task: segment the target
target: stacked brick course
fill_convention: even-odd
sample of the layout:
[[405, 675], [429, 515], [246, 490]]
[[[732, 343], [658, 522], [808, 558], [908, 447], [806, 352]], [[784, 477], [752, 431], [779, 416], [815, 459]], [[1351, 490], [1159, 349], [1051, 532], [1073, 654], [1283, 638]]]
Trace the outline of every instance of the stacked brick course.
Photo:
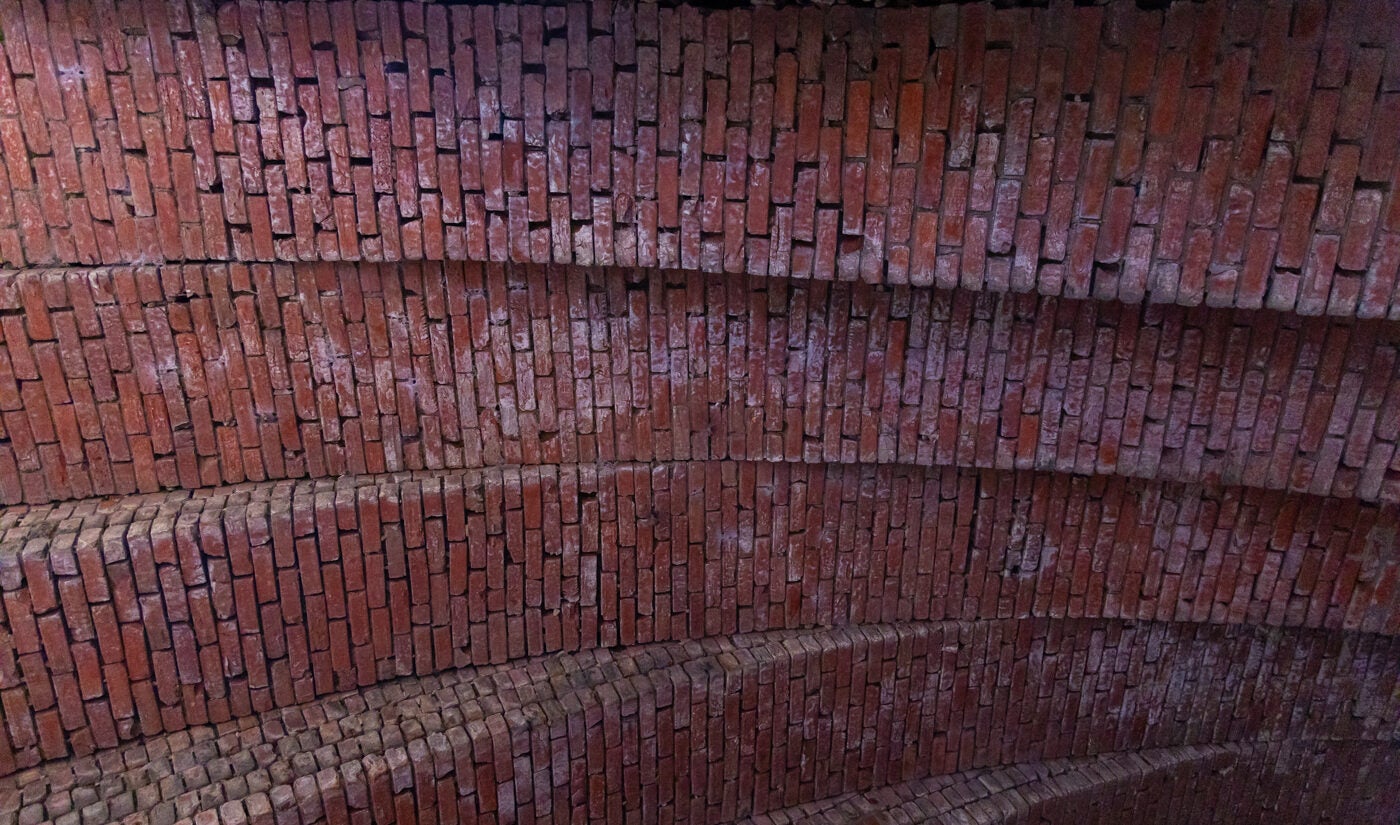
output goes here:
[[[983, 822], [1001, 825], [1103, 825], [1132, 822], [1154, 825], [1273, 822], [1295, 815], [1299, 821], [1383, 821], [1390, 808], [1383, 785], [1371, 777], [1393, 775], [1397, 755], [1388, 747], [1353, 743], [1306, 742], [1290, 745], [1285, 753], [1271, 753], [1267, 746], [1196, 746], [1138, 751], [1088, 760], [1051, 760], [1031, 766], [979, 770], [892, 785], [880, 790], [801, 805], [753, 818], [753, 825], [786, 825], [799, 823], [885, 825], [912, 822]], [[1312, 794], [1292, 777], [1306, 774], [1328, 790]], [[1343, 786], [1361, 789], [1359, 793], [1338, 793]], [[1257, 788], [1248, 796], [1241, 789]]]
[[[887, 783], [986, 766], [1125, 750], [1259, 739], [1313, 739], [1320, 733], [1364, 740], [1395, 738], [1400, 716], [1387, 699], [1398, 677], [1393, 640], [1368, 639], [1334, 671], [1320, 663], [1346, 641], [1320, 633], [1261, 633], [1250, 629], [1072, 620], [878, 625], [840, 630], [774, 632], [582, 654], [414, 679], [219, 727], [198, 738], [179, 734], [110, 753], [100, 802], [108, 819], [195, 817], [215, 809], [225, 822], [255, 822], [279, 809], [298, 809], [301, 823], [352, 821], [367, 815], [377, 822], [588, 819], [693, 822], [727, 821]], [[92, 759], [21, 773], [24, 790], [0, 799], [0, 814], [28, 802], [27, 822], [74, 808], [73, 776], [91, 772]]]
[[9, 443], [0, 442], [0, 501], [27, 502], [267, 479], [508, 464], [725, 458], [1039, 469], [1234, 484], [1400, 503], [1400, 328], [1384, 323], [1015, 296], [633, 270], [430, 264], [390, 266], [195, 266], [15, 274], [0, 287], [0, 423]]
[[456, 7], [393, 2], [224, 3], [212, 13], [199, 5], [79, 0], [55, 7], [10, 0], [1, 6], [8, 61], [0, 80], [0, 134], [10, 178], [0, 197], [0, 259], [17, 264], [121, 264], [139, 261], [459, 259], [661, 267], [1024, 291], [1380, 317], [1399, 313], [1400, 207], [1394, 188], [1400, 109], [1396, 9], [1385, 1], [1178, 4], [1166, 13], [1123, 2], [1074, 9], [993, 9], [982, 3], [879, 11], [854, 7], [714, 10], [625, 3]]
[[1385, 511], [1351, 502], [1058, 475], [735, 462], [545, 467], [257, 485], [10, 510], [0, 520], [0, 593], [14, 650], [0, 668], [9, 735], [0, 739], [0, 765], [23, 765], [193, 723], [224, 720], [395, 677], [577, 650], [777, 629], [884, 622], [1084, 617], [1400, 632], [1400, 613], [1393, 595], [1400, 569]]
[[995, 6], [986, 3], [718, 8], [605, 0], [543, 4], [153, 0], [0, 0], [0, 824], [675, 822], [1395, 822], [1400, 695], [1400, 13], [1386, 0]]

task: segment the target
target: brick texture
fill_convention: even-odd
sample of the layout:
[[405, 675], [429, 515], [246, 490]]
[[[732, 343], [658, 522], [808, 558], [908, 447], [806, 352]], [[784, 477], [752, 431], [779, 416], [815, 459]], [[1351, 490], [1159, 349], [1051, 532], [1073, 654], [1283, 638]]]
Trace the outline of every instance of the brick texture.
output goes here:
[[1280, 746], [1193, 746], [1108, 755], [1095, 759], [1053, 760], [1008, 768], [985, 769], [898, 784], [870, 792], [847, 795], [778, 811], [751, 820], [752, 825], [838, 824], [887, 825], [912, 822], [969, 822], [1017, 825], [1114, 825], [1127, 822], [1168, 825], [1230, 823], [1308, 823], [1328, 821], [1385, 822], [1400, 815], [1400, 803], [1389, 797], [1385, 778], [1397, 771], [1397, 754], [1384, 746], [1313, 742], [1287, 742]]
[[[402, 681], [189, 734], [158, 737], [110, 754], [25, 772], [0, 800], [0, 814], [38, 822], [46, 811], [92, 810], [96, 821], [272, 823], [275, 811], [296, 811], [301, 823], [371, 821], [380, 823], [550, 821], [722, 822], [884, 784], [1005, 763], [1035, 762], [1109, 751], [1311, 738], [1320, 732], [1367, 741], [1396, 736], [1397, 709], [1384, 701], [1400, 674], [1400, 645], [1368, 636], [1350, 644], [1331, 634], [1188, 625], [1071, 620], [866, 625], [857, 629], [765, 633], [586, 653]], [[96, 799], [81, 777], [107, 777]], [[1397, 766], [1393, 753], [1374, 767], [1379, 773]], [[1342, 691], [1355, 700], [1332, 701]]]
[[8, 173], [0, 184], [0, 259], [13, 265], [173, 261], [472, 259], [657, 267], [907, 283], [1337, 314], [1399, 318], [1400, 216], [1396, 134], [1400, 129], [1400, 17], [1387, 1], [1175, 4], [1166, 14], [1124, 0], [1080, 9], [993, 9], [982, 3], [879, 11], [850, 7], [714, 9], [623, 3], [454, 7], [393, 2], [204, 3], [4, 0], [0, 135]]
[[1397, 503], [1400, 494], [1400, 329], [1390, 323], [1311, 319], [1265, 312], [1147, 307], [1054, 298], [647, 271], [449, 263], [424, 265], [202, 266], [0, 273], [0, 468], [0, 501], [27, 502], [268, 479], [505, 464], [727, 458], [1039, 469], [1245, 485]]
[[0, 0], [0, 825], [535, 825], [846, 822], [1395, 824], [1400, 770], [1400, 7], [1390, 0], [1000, 2], [707, 4], [613, 0], [473, 4], [358, 0]]
[[0, 631], [13, 645], [0, 665], [0, 768], [111, 746], [131, 737], [236, 717], [399, 676], [559, 652], [817, 625], [1028, 617], [1086, 617], [1400, 632], [1394, 513], [1352, 502], [1048, 474], [714, 462], [550, 467], [259, 485], [10, 510], [0, 517]]

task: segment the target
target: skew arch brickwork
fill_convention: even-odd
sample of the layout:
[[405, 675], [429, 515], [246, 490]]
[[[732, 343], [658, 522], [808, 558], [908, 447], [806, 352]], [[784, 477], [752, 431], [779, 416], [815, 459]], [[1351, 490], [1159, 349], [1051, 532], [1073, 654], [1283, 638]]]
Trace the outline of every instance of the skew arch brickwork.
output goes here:
[[1400, 815], [1400, 647], [1400, 11], [1388, 0], [1054, 4], [793, 5], [726, 8], [627, 2], [484, 4], [142, 0], [0, 1], [0, 824], [319, 825], [876, 821], [1393, 823]]

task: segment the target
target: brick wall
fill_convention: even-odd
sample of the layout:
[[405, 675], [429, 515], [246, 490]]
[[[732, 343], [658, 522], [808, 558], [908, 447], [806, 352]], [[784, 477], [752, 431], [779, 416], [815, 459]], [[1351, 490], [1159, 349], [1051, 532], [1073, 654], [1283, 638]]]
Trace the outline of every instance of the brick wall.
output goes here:
[[1393, 822], [1400, 769], [1400, 449], [1400, 15], [1388, 0], [1132, 3], [998, 9], [989, 4], [703, 8], [598, 0], [557, 5], [146, 0], [0, 1], [0, 823], [194, 823], [707, 822], [974, 817], [1003, 822]]
[[58, 6], [8, 0], [0, 8], [8, 61], [0, 76], [0, 140], [10, 178], [0, 189], [0, 261], [21, 264], [231, 260], [501, 260], [697, 269], [1022, 291], [1377, 317], [1399, 313], [1400, 205], [1394, 194], [1400, 100], [1400, 19], [1386, 0], [1288, 4], [1176, 4], [1168, 14], [1123, 2], [1073, 9], [993, 9], [984, 4], [878, 11], [850, 7], [731, 10], [600, 4], [455, 7], [374, 2], [221, 4], [215, 14], [185, 4], [79, 0]]
[[[139, 817], [181, 790], [162, 775], [173, 767], [193, 792], [175, 798], [168, 808], [221, 813], [223, 821], [253, 821], [268, 809], [297, 808], [302, 823], [356, 821], [411, 823], [452, 815], [464, 822], [587, 820], [693, 822], [727, 821], [883, 784], [973, 768], [1116, 751], [1242, 740], [1341, 737], [1393, 740], [1399, 715], [1386, 701], [1397, 677], [1393, 640], [1195, 625], [1073, 621], [881, 624], [849, 629], [768, 633], [550, 657], [525, 668], [510, 665], [411, 679], [221, 727], [212, 738], [158, 737], [118, 752], [106, 771]], [[31, 798], [64, 799], [71, 773], [62, 768], [21, 773]], [[276, 785], [269, 791], [243, 779], [240, 757], [264, 770]]]
[[1393, 516], [1368, 505], [1260, 492], [1037, 474], [731, 462], [545, 467], [272, 484], [7, 510], [0, 520], [0, 630], [13, 645], [0, 666], [0, 696], [10, 733], [0, 740], [3, 763], [24, 765], [206, 720], [218, 721], [396, 677], [577, 650], [817, 625], [1032, 617], [1084, 617], [1384, 631], [1400, 630]]
[[996, 822], [1000, 825], [1094, 825], [1129, 822], [1177, 825], [1184, 823], [1271, 823], [1292, 815], [1300, 821], [1387, 821], [1397, 814], [1395, 801], [1387, 798], [1384, 776], [1394, 773], [1395, 752], [1383, 746], [1314, 742], [1283, 746], [1194, 746], [1109, 755], [1097, 759], [1048, 761], [1031, 766], [985, 769], [892, 785], [879, 790], [800, 805], [754, 818], [755, 825], [858, 822], [879, 825], [916, 821]]
[[1400, 330], [1388, 323], [1309, 319], [1258, 312], [1194, 309], [668, 272], [449, 264], [326, 266], [199, 266], [0, 274], [0, 359], [1, 501], [30, 501], [294, 477], [509, 464], [726, 458], [1031, 468], [1254, 486], [1400, 502]]

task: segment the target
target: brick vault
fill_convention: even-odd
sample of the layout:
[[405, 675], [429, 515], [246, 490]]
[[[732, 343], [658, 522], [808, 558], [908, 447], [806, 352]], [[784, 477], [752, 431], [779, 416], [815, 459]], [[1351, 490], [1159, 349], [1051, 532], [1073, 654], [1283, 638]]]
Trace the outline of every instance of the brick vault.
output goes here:
[[464, 823], [1396, 823], [1400, 815], [1400, 11], [1392, 0], [902, 4], [437, 3], [160, 0], [0, 1], [0, 825]]

